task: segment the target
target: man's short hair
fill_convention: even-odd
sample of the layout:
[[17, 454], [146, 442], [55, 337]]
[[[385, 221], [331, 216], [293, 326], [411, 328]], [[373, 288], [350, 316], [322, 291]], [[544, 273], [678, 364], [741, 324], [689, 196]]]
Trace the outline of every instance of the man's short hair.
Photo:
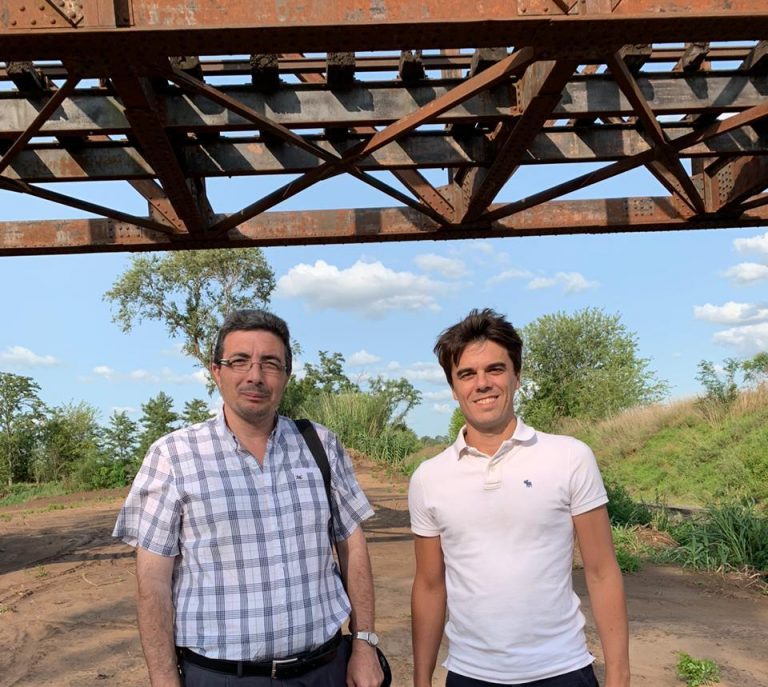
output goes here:
[[222, 358], [225, 337], [230, 333], [236, 331], [256, 331], [260, 330], [269, 332], [277, 336], [283, 342], [285, 349], [285, 363], [287, 375], [291, 375], [292, 365], [292, 351], [290, 343], [290, 335], [287, 323], [280, 317], [261, 309], [243, 309], [234, 311], [227, 315], [218, 333], [213, 354], [213, 360], [215, 364]]
[[459, 361], [465, 349], [468, 345], [477, 341], [492, 341], [507, 350], [516, 374], [520, 375], [523, 343], [519, 334], [507, 319], [490, 308], [481, 310], [474, 309], [461, 321], [443, 331], [438, 338], [433, 350], [446, 376], [448, 382], [452, 387], [452, 369]]

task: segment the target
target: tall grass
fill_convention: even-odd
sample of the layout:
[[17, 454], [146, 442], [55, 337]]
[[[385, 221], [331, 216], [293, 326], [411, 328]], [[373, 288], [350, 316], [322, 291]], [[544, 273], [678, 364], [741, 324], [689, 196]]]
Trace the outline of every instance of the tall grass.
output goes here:
[[375, 460], [397, 467], [401, 465], [407, 457], [419, 447], [418, 439], [412, 431], [402, 426], [391, 426], [390, 421], [390, 406], [385, 397], [357, 392], [346, 392], [337, 394], [322, 394], [313, 398], [301, 408], [301, 415], [311, 418], [333, 430], [345, 446], [358, 450]]
[[752, 570], [768, 576], [768, 517], [758, 512], [753, 502], [731, 502], [708, 507], [705, 513], [672, 527], [671, 533], [679, 543], [679, 547], [669, 552], [670, 559], [685, 566], [702, 569], [729, 571], [738, 570]]

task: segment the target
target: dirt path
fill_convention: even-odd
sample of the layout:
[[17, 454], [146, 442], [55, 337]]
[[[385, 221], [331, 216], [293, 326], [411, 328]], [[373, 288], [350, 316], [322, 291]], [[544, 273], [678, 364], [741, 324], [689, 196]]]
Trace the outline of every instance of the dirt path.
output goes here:
[[[115, 491], [53, 499], [21, 507], [0, 508], [0, 663], [0, 687], [87, 687], [99, 685], [146, 686], [147, 680], [135, 623], [134, 604], [135, 581], [133, 553], [129, 547], [113, 541], [109, 535], [124, 493]], [[632, 640], [633, 687], [681, 687], [673, 672], [678, 650], [715, 660], [721, 668], [724, 687], [766, 687], [768, 683], [768, 597], [733, 581], [666, 568], [648, 568], [627, 578]], [[362, 484], [376, 508], [376, 515], [366, 526], [376, 578], [378, 626], [384, 648], [392, 663], [395, 687], [410, 686], [409, 592], [413, 569], [412, 546], [408, 526], [405, 482], [391, 480], [363, 465], [359, 472]], [[589, 613], [582, 575], [576, 571], [575, 583]], [[588, 632], [593, 652], [600, 658], [595, 632]], [[433, 684], [444, 685], [442, 668]]]

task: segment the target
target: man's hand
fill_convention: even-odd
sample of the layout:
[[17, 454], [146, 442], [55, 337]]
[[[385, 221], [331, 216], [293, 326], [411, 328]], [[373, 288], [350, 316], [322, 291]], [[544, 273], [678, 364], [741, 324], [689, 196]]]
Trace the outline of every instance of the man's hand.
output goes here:
[[376, 649], [363, 640], [352, 640], [352, 649], [347, 669], [346, 682], [346, 687], [380, 687], [384, 678], [383, 672], [377, 656]]

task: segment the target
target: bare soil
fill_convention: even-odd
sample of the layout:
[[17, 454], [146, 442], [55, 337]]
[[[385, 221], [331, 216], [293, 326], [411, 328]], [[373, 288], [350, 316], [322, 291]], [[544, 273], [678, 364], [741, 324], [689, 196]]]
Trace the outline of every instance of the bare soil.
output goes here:
[[[109, 536], [126, 490], [114, 490], [40, 500], [0, 510], [0, 686], [88, 687], [92, 685], [147, 686], [148, 682], [135, 622], [134, 597], [136, 585], [133, 550]], [[674, 676], [678, 651], [718, 662], [724, 687], [768, 687], [768, 597], [747, 580], [688, 572], [668, 567], [647, 567], [626, 579], [632, 639], [631, 650], [633, 687], [679, 687], [684, 684]], [[366, 464], [359, 464], [359, 477], [377, 512], [366, 527], [376, 579], [378, 627], [384, 649], [392, 663], [395, 687], [410, 685], [409, 593], [413, 570], [412, 542], [409, 534], [405, 480], [390, 477]], [[574, 580], [589, 621], [589, 605], [581, 572], [575, 569]], [[602, 673], [599, 643], [590, 620], [588, 634], [591, 649], [597, 657], [597, 675]], [[438, 669], [433, 685], [444, 685], [444, 669]]]

